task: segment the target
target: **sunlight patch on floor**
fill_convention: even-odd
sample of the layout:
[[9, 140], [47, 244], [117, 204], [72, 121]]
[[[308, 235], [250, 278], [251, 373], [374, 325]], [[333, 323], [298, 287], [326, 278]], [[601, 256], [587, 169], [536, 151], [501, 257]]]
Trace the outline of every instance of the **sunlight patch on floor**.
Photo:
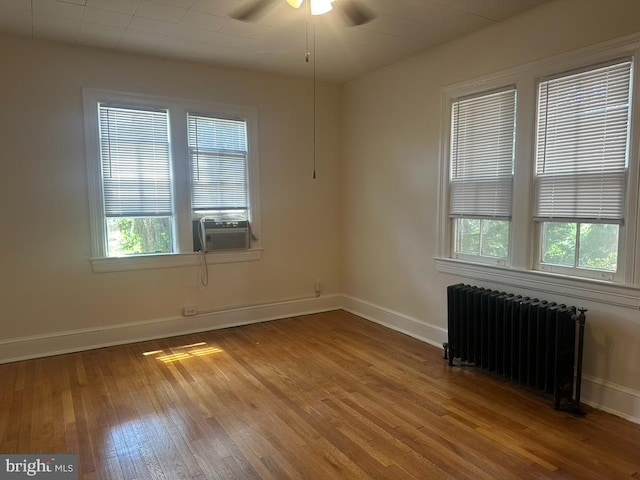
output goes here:
[[[221, 353], [224, 351], [220, 348], [212, 346], [208, 346], [207, 342], [200, 342], [192, 344], [184, 345], [170, 348], [168, 353], [164, 350], [155, 350], [143, 352], [143, 356], [152, 356], [157, 355], [154, 359], [167, 363], [184, 360], [191, 358]], [[180, 350], [182, 351], [175, 352], [175, 350]]]

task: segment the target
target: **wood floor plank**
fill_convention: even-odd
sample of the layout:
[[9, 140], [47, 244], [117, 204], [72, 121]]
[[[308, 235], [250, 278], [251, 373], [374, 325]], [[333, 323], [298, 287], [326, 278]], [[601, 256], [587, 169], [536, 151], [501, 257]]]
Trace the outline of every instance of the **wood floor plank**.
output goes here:
[[591, 410], [584, 420], [553, 410], [551, 401], [470, 368], [449, 367], [440, 350], [343, 311], [326, 313], [59, 356], [0, 365], [0, 453], [80, 454], [80, 478], [95, 480], [186, 480], [481, 479], [574, 479], [587, 480], [640, 478], [640, 427], [603, 412]]

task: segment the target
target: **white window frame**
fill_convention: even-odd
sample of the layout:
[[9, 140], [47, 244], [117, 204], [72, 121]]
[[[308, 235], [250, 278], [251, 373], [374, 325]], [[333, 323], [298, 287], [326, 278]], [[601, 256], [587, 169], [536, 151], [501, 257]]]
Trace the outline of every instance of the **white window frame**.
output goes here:
[[[635, 253], [640, 240], [640, 233], [636, 233], [640, 220], [638, 185], [640, 170], [640, 123], [636, 118], [640, 112], [640, 83], [637, 71], [640, 66], [640, 34], [555, 57], [446, 87], [442, 91], [442, 118], [441, 129], [437, 251], [434, 259], [439, 272], [515, 288], [520, 287], [556, 295], [561, 294], [575, 298], [640, 309], [640, 256]], [[576, 277], [575, 272], [538, 270], [541, 246], [539, 226], [533, 220], [536, 118], [538, 84], [541, 79], [625, 58], [632, 57], [635, 67], [632, 76], [632, 91], [629, 166], [624, 226], [619, 231], [619, 270], [614, 276], [594, 274]], [[448, 214], [448, 191], [451, 114], [451, 103], [453, 99], [516, 85], [517, 90], [516, 145], [509, 265], [485, 265], [469, 259], [455, 258], [453, 247], [453, 229]]]
[[[617, 246], [618, 252], [618, 259], [615, 272], [593, 269], [577, 266], [563, 266], [542, 262], [543, 250], [543, 225], [554, 220], [537, 220], [534, 227], [535, 239], [534, 269], [547, 272], [557, 273], [570, 276], [577, 276], [620, 283], [624, 283], [624, 257], [621, 253], [623, 245], [622, 239], [626, 238], [624, 215], [623, 221], [618, 224], [619, 229], [618, 233], [619, 237]], [[636, 67], [634, 58], [625, 57], [616, 58], [599, 65], [589, 65], [585, 67], [555, 75], [548, 78], [540, 79], [539, 86], [545, 81], [551, 81], [582, 73], [586, 73], [597, 69], [631, 61], [631, 88], [633, 84], [633, 72]], [[578, 218], [569, 217], [558, 221], [562, 223], [575, 223], [579, 225], [585, 223], [595, 223]], [[576, 242], [575, 262], [577, 263], [579, 257], [580, 241], [578, 226]], [[633, 109], [633, 102], [627, 115], [629, 123], [627, 128], [630, 136], [630, 131]], [[625, 184], [629, 184], [629, 166], [627, 165], [625, 173]], [[627, 161], [631, 160], [629, 149], [629, 138], [627, 144]], [[625, 204], [629, 193], [625, 191], [623, 202]], [[537, 108], [540, 108], [538, 97], [537, 99]], [[535, 159], [533, 169], [537, 168]], [[541, 118], [536, 118], [538, 125]], [[603, 221], [597, 223], [608, 223]], [[630, 99], [633, 101], [633, 94]]]
[[[192, 224], [190, 193], [190, 169], [187, 140], [187, 113], [205, 113], [212, 116], [240, 118], [245, 119], [247, 126], [249, 200], [249, 216], [252, 232], [257, 240], [252, 240], [251, 248], [244, 250], [206, 252], [208, 264], [241, 262], [260, 260], [262, 256], [261, 236], [257, 110], [252, 107], [236, 106], [119, 92], [90, 88], [84, 88], [83, 93], [85, 135], [91, 235], [91, 264], [95, 272], [119, 271], [190, 266], [200, 264], [202, 254], [193, 251]], [[112, 103], [126, 107], [157, 108], [166, 109], [169, 113], [174, 212], [174, 253], [112, 257], [106, 257], [105, 220], [103, 201], [99, 139], [98, 103]]]

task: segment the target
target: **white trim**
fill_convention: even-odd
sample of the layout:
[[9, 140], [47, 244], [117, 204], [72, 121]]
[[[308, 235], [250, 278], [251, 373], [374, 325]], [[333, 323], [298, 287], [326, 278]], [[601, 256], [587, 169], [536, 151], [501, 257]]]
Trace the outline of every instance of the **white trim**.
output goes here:
[[442, 348], [442, 343], [447, 341], [447, 330], [419, 319], [374, 304], [351, 296], [343, 296], [342, 309], [378, 324], [382, 325], [396, 331], [410, 336], [438, 348]]
[[[201, 253], [195, 252], [191, 253], [170, 254], [152, 255], [143, 255], [124, 257], [106, 257], [94, 258], [90, 259], [94, 273], [98, 273], [139, 270], [164, 268], [185, 267], [200, 265], [202, 261]], [[261, 260], [263, 249], [259, 248], [253, 249], [232, 251], [206, 252], [206, 260], [208, 265], [217, 264], [256, 261]]]
[[72, 330], [0, 341], [0, 364], [17, 361], [69, 353], [105, 347], [225, 328], [340, 309], [342, 297], [337, 294], [303, 299], [278, 301], [265, 304], [227, 308], [187, 317], [180, 316], [87, 329]]
[[518, 287], [546, 294], [561, 295], [577, 299], [590, 301], [640, 310], [640, 288], [636, 286], [627, 286], [584, 278], [570, 277], [552, 273], [537, 271], [498, 267], [481, 264], [475, 264], [447, 258], [434, 258], [438, 272], [453, 275], [464, 278], [504, 285], [514, 288]]
[[588, 375], [583, 374], [582, 381], [581, 401], [592, 407], [621, 417], [634, 423], [640, 424], [640, 391], [633, 389]]

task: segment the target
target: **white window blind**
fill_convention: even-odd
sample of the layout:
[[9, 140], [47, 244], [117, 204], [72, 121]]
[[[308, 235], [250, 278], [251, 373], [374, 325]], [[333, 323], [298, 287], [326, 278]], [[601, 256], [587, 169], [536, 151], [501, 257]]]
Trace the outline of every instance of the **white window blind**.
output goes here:
[[248, 215], [247, 138], [246, 121], [188, 114], [188, 137], [191, 168], [192, 187], [191, 192], [192, 210], [196, 213], [234, 212], [242, 218], [247, 219]]
[[515, 118], [515, 89], [454, 101], [452, 105], [452, 126], [450, 166], [450, 203], [449, 216], [454, 217], [482, 217], [508, 220], [511, 216], [512, 179], [513, 173]]
[[610, 65], [541, 82], [539, 88], [536, 167], [536, 220], [576, 220], [607, 223], [623, 223], [629, 132], [631, 61], [624, 61]]
[[170, 153], [168, 131], [168, 115], [166, 111], [135, 109], [99, 104], [99, 136], [104, 204], [104, 213], [106, 217], [131, 217], [172, 216], [172, 199]]

